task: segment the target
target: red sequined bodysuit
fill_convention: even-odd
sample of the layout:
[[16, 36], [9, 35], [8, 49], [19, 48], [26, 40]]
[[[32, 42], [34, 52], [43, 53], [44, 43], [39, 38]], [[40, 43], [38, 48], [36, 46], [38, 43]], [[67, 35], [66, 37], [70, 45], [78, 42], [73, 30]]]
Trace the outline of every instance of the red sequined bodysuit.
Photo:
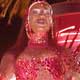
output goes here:
[[42, 61], [38, 59], [33, 58], [31, 61], [27, 60], [18, 59], [20, 60], [18, 60], [16, 70], [17, 68], [17, 80], [62, 80], [60, 79], [61, 73], [61, 68], [60, 70], [61, 66], [59, 63], [60, 62], [56, 60], [58, 59], [52, 58], [44, 58], [46, 59]]
[[58, 55], [57, 56], [56, 51], [53, 51], [49, 48], [48, 47], [47, 43], [45, 44], [41, 43], [39, 44], [33, 43], [31, 42], [33, 41], [29, 42], [28, 48], [23, 51], [25, 52], [21, 53], [21, 54], [18, 58], [16, 64], [16, 70], [17, 80], [63, 80], [61, 77], [63, 73], [61, 60], [60, 59]]

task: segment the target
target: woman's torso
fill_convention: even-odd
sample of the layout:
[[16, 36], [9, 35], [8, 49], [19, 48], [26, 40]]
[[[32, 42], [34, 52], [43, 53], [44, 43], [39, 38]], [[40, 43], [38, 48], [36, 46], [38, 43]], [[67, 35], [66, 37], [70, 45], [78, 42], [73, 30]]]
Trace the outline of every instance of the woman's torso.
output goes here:
[[16, 65], [16, 69], [17, 79], [20, 80], [62, 80], [61, 77], [61, 76], [63, 72], [61, 60], [57, 53], [55, 52], [57, 51], [53, 51], [47, 48], [38, 48], [40, 49], [36, 48], [38, 49], [35, 48], [31, 49], [33, 48], [28, 48], [24, 50], [17, 59]]

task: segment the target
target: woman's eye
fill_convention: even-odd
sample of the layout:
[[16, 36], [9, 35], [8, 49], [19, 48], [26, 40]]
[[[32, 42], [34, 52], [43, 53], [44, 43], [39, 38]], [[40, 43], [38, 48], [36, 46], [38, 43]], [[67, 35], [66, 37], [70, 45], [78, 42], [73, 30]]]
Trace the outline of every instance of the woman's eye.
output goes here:
[[40, 10], [36, 9], [35, 9], [31, 12], [34, 14], [39, 14], [40, 12]]
[[44, 10], [44, 14], [49, 15], [50, 15], [50, 11], [46, 10]]
[[37, 11], [33, 10], [32, 14], [33, 12], [33, 14], [37, 14]]

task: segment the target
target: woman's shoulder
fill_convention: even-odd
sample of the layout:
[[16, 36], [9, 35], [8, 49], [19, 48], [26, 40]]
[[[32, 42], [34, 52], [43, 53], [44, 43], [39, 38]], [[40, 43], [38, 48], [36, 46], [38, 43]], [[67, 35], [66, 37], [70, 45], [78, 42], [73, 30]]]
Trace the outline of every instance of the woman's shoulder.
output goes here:
[[20, 60], [29, 60], [30, 58], [30, 53], [31, 53], [30, 49], [27, 48], [25, 49], [20, 53], [19, 53], [17, 57], [17, 61]]

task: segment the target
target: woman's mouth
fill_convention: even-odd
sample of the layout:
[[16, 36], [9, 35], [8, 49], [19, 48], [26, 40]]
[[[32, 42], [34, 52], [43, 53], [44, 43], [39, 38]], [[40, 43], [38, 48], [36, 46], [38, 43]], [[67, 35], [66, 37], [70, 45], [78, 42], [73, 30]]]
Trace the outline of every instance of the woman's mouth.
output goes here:
[[46, 24], [45, 23], [45, 20], [43, 19], [37, 19], [37, 24], [42, 25]]

